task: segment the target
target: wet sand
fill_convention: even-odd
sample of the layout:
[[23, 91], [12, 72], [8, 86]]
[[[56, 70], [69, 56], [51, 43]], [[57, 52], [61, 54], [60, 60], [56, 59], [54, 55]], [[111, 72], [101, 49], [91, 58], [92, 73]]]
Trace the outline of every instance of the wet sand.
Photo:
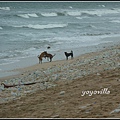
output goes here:
[[[84, 54], [92, 52], [100, 51], [104, 49], [108, 48], [112, 46], [117, 45], [120, 43], [120, 37], [106, 37], [108, 38], [101, 39], [102, 44], [90, 46], [86, 46], [85, 48], [85, 46], [77, 48], [68, 49], [58, 50], [60, 51], [55, 51], [47, 50], [47, 52], [52, 54], [56, 54], [53, 59], [52, 62], [54, 62], [59, 61], [57, 62], [64, 60], [66, 60], [66, 58], [64, 54], [65, 50], [66, 52], [70, 52], [72, 49], [74, 56], [74, 57], [78, 57]], [[8, 76], [14, 75], [21, 74], [18, 70], [17, 72], [18, 69], [29, 67], [29, 66], [34, 67], [34, 65], [37, 66], [39, 62], [38, 58], [36, 57], [39, 55], [37, 55], [30, 57], [22, 58], [17, 62], [9, 64], [6, 64], [0, 65], [0, 79], [1, 79]], [[43, 63], [47, 63], [48, 65], [48, 63], [47, 59], [43, 59]], [[9, 58], [8, 61], [9, 63]], [[106, 43], [103, 43], [104, 42]]]

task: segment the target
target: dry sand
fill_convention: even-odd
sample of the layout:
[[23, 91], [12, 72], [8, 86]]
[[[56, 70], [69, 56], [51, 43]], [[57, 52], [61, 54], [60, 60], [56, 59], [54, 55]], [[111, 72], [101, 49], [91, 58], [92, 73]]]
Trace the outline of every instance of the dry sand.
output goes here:
[[[73, 59], [56, 61], [42, 64], [38, 64], [34, 66], [14, 70], [19, 72], [22, 74], [7, 77], [0, 79], [1, 82], [12, 83], [16, 80], [20, 82], [22, 81], [26, 82], [41, 81], [33, 85], [22, 86], [10, 88], [4, 88], [1, 86], [0, 96], [1, 100], [0, 107], [0, 118], [120, 118], [120, 91], [119, 93], [120, 87], [120, 46], [118, 45], [112, 47], [108, 49], [97, 52], [88, 53], [80, 56]], [[18, 88], [21, 89], [18, 96]], [[90, 91], [94, 92], [90, 97]], [[13, 92], [16, 93], [13, 98]], [[86, 92], [85, 96], [82, 92]]]

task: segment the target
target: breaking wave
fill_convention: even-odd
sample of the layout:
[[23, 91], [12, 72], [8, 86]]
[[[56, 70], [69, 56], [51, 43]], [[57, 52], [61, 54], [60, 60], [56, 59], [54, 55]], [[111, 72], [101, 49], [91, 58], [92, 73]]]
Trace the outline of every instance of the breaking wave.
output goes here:
[[3, 29], [1, 26], [0, 29]]
[[10, 10], [10, 7], [0, 7], [0, 10]]
[[53, 13], [55, 12], [51, 13], [53, 12], [49, 13], [41, 13], [42, 16], [48, 17], [53, 16], [57, 16], [57, 13]]
[[68, 25], [66, 24], [52, 24], [40, 25], [38, 24], [34, 25], [30, 24], [28, 25], [14, 26], [15, 27], [20, 27], [27, 28], [40, 29], [46, 29], [49, 28], [47, 29], [52, 28], [65, 27]]
[[109, 22], [120, 23], [120, 20], [113, 20]]
[[24, 18], [37, 17], [38, 17], [38, 15], [34, 13], [28, 14], [30, 13], [26, 14], [18, 14], [17, 16]]
[[[110, 14], [119, 13], [120, 11], [120, 9], [116, 8], [117, 9], [99, 9], [85, 10], [73, 10], [73, 9], [61, 11], [49, 12], [45, 12], [41, 13], [43, 12], [35, 13], [24, 13], [14, 15], [22, 18], [39, 17], [50, 17], [65, 16], [74, 16], [78, 19], [81, 19], [81, 17], [90, 17], [101, 16], [106, 14]], [[0, 10], [10, 10], [10, 7], [0, 7]], [[8, 17], [10, 17], [9, 14]]]

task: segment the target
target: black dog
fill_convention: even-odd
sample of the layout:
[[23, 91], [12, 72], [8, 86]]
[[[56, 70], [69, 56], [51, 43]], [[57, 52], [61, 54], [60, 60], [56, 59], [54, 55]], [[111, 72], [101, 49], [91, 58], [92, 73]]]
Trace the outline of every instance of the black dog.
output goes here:
[[71, 56], [71, 60], [73, 57], [73, 51], [71, 49], [71, 53], [64, 52], [66, 57], [66, 59], [67, 61], [69, 56]]

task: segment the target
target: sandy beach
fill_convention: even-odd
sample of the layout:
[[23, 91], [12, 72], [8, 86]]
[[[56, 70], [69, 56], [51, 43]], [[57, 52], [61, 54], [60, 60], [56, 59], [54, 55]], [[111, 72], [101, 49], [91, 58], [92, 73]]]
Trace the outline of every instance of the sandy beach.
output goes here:
[[[61, 55], [64, 50], [57, 54], [59, 57], [57, 57], [51, 62], [43, 62], [43, 64], [37, 64], [33, 65], [22, 68], [17, 67], [12, 70], [7, 71], [12, 72], [10, 76], [9, 75], [5, 76], [1, 76], [0, 81], [1, 85], [0, 86], [0, 118], [120, 118], [120, 100], [119, 102], [120, 96], [119, 90], [120, 80], [120, 49], [119, 38], [116, 38], [118, 42], [114, 43], [102, 44], [98, 46], [90, 47], [83, 50], [84, 51], [78, 54], [77, 51], [80, 52], [80, 49], [74, 49], [75, 54], [74, 59], [69, 58], [67, 61], [63, 55], [60, 60], [59, 54]], [[16, 85], [16, 86], [5, 88], [3, 84], [10, 85]], [[87, 52], [85, 51], [86, 49], [91, 51]], [[36, 58], [36, 63], [39, 60]]]

